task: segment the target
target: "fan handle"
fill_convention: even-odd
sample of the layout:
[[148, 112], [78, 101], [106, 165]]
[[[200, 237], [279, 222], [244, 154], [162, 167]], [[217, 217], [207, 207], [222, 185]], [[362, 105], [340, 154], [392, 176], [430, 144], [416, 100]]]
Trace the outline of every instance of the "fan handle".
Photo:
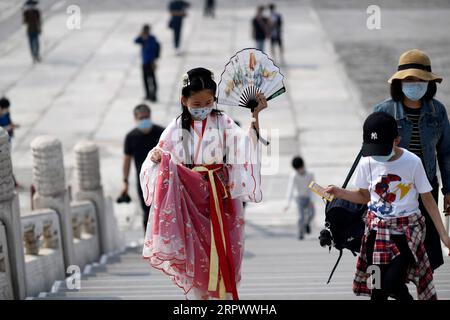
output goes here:
[[258, 106], [258, 101], [257, 103], [256, 99], [250, 99], [245, 106], [245, 107], [250, 109], [253, 114], [254, 109]]

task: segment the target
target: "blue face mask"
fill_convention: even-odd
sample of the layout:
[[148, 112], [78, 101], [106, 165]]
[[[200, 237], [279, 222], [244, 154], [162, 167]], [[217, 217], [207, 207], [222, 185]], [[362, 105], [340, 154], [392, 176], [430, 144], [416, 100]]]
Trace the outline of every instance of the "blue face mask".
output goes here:
[[406, 97], [413, 101], [417, 101], [421, 99], [425, 94], [427, 92], [428, 86], [428, 82], [403, 82], [402, 85], [402, 90]]
[[188, 107], [188, 109], [191, 114], [193, 119], [196, 120], [204, 120], [211, 112], [213, 108], [213, 105], [212, 105], [210, 106], [209, 106], [201, 108], [194, 108]]
[[147, 118], [139, 120], [137, 127], [139, 129], [143, 131], [145, 131], [151, 129], [152, 125], [153, 125], [151, 120], [149, 119], [151, 118]]
[[385, 156], [372, 156], [372, 157], [375, 161], [382, 162], [388, 162], [395, 154], [395, 152], [393, 148], [391, 152], [389, 155]]

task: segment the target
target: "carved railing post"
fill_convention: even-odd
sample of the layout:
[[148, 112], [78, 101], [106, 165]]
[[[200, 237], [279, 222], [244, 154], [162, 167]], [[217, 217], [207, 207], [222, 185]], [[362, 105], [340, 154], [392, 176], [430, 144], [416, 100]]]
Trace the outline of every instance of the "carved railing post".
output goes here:
[[111, 223], [114, 219], [112, 212], [105, 212], [105, 205], [103, 189], [101, 183], [100, 169], [99, 152], [98, 146], [95, 143], [87, 141], [83, 141], [76, 144], [74, 148], [75, 156], [75, 174], [74, 199], [79, 200], [91, 200], [95, 205], [97, 216], [101, 252], [105, 253], [115, 250], [112, 248], [111, 237], [113, 237], [111, 227]]
[[8, 134], [3, 128], [0, 128], [0, 219], [5, 226], [6, 232], [6, 238], [9, 255], [11, 275], [13, 280], [14, 299], [24, 299], [26, 294], [25, 273], [25, 267], [21, 228], [19, 200], [15, 191], [10, 152], [10, 146]]
[[47, 136], [41, 136], [34, 139], [31, 144], [33, 159], [33, 184], [35, 189], [35, 193], [32, 200], [34, 209], [40, 209], [49, 208], [54, 210], [58, 213], [61, 226], [61, 235], [63, 247], [64, 259], [66, 268], [74, 263], [75, 254], [74, 256], [73, 236], [72, 221], [70, 221], [70, 202], [69, 193], [65, 183], [65, 174], [64, 170], [62, 146], [59, 140], [53, 137]]
[[119, 245], [117, 244], [118, 234], [117, 225], [112, 206], [109, 206], [105, 199], [103, 188], [101, 184], [99, 153], [99, 148], [95, 143], [88, 141], [83, 141], [76, 144], [74, 148], [75, 156], [75, 173], [74, 200], [88, 200], [94, 203], [96, 209], [97, 219], [97, 226], [99, 231], [100, 247], [102, 253], [106, 253], [117, 250]]

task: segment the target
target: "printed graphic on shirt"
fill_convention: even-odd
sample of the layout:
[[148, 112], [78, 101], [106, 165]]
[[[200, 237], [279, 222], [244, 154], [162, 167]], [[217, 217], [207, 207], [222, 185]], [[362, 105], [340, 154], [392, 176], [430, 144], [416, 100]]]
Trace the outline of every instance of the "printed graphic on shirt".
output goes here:
[[373, 201], [369, 204], [369, 208], [371, 211], [378, 212], [383, 215], [390, 215], [393, 211], [393, 203], [397, 200], [401, 201], [409, 192], [412, 188], [414, 184], [410, 183], [406, 184], [401, 182], [402, 181], [401, 177], [395, 174], [389, 174], [385, 175], [382, 175], [380, 181], [376, 183], [375, 188], [375, 192], [379, 197], [378, 201]]

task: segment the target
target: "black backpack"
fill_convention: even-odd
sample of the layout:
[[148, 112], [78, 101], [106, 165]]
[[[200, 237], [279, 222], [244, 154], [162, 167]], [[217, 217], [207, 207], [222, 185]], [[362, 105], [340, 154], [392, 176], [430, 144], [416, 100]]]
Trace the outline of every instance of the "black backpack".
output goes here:
[[154, 49], [156, 49], [155, 52], [156, 50], [155, 54], [155, 58], [159, 58], [161, 53], [161, 46], [159, 42], [155, 39], [156, 48]]
[[[328, 246], [330, 251], [332, 246], [339, 250], [339, 256], [334, 266], [328, 279], [327, 284], [329, 283], [341, 259], [344, 249], [350, 250], [354, 256], [360, 251], [361, 243], [365, 228], [364, 218], [367, 211], [367, 205], [356, 204], [342, 199], [335, 198], [331, 202], [327, 202], [325, 210], [325, 228], [320, 233], [319, 240], [322, 247]], [[350, 170], [342, 187], [345, 189], [353, 174], [362, 156], [362, 149], [355, 160]]]

